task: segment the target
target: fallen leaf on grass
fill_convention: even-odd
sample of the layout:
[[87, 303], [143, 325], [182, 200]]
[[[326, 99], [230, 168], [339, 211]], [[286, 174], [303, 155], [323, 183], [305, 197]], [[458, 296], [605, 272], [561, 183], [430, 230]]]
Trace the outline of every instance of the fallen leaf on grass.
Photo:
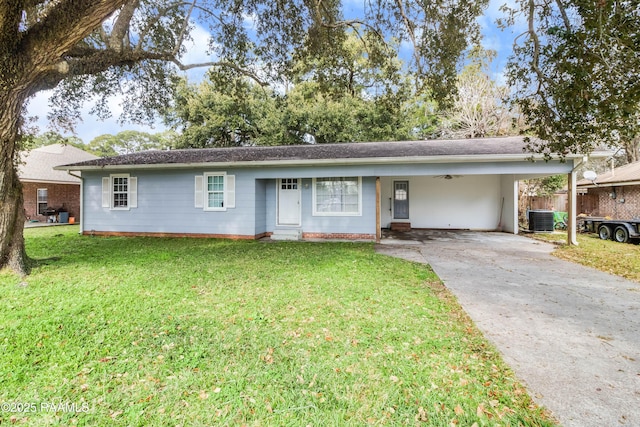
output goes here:
[[423, 407], [419, 407], [418, 410], [418, 414], [416, 414], [415, 419], [417, 421], [423, 422], [427, 422], [428, 420], [428, 415], [426, 411], [425, 411]]

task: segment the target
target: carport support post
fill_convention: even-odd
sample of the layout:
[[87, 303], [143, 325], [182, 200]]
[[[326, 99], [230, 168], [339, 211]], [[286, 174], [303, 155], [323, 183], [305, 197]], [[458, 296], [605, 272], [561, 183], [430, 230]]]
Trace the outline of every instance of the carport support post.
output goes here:
[[577, 208], [576, 185], [576, 175], [573, 169], [568, 175], [568, 213], [567, 236], [567, 245], [578, 245], [577, 241], [576, 230], [576, 212]]
[[376, 243], [380, 243], [381, 239], [381, 188], [380, 177], [376, 177], [375, 185], [376, 187]]

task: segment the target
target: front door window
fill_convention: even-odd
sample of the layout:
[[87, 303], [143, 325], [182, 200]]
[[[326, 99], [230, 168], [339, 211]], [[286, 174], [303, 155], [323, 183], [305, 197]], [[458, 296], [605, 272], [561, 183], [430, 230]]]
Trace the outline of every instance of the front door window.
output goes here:
[[408, 181], [394, 181], [394, 219], [409, 219], [409, 198]]

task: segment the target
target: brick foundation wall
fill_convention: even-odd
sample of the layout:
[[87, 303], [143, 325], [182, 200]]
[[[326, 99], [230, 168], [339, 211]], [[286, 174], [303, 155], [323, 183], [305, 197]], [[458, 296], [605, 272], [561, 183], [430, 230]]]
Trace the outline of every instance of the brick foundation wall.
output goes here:
[[[256, 235], [209, 234], [181, 233], [143, 232], [120, 232], [98, 231], [88, 231], [84, 230], [83, 234], [93, 236], [143, 237], [179, 237], [202, 238], [218, 238], [236, 240], [257, 240], [262, 238], [271, 236], [272, 232], [267, 232]], [[375, 240], [376, 236], [372, 234], [342, 233], [303, 233], [302, 239], [332, 239], [355, 240]]]
[[24, 207], [26, 214], [29, 219], [45, 222], [48, 218], [37, 214], [37, 190], [46, 188], [48, 198], [47, 202], [48, 206], [57, 209], [64, 206], [69, 213], [69, 217], [74, 217], [76, 224], [80, 219], [80, 185], [70, 184], [58, 184], [30, 182], [22, 182], [23, 189]]
[[324, 233], [302, 232], [302, 239], [334, 239], [357, 240], [375, 240], [376, 238], [375, 234], [346, 233]]
[[99, 231], [87, 231], [83, 231], [83, 235], [109, 237], [161, 237], [182, 238], [186, 237], [191, 238], [215, 238], [235, 240], [257, 240], [266, 237], [267, 233], [264, 233], [256, 235], [244, 235], [222, 234], [183, 233], [148, 232], [121, 232]]
[[[611, 198], [610, 195], [615, 189], [611, 187], [593, 189], [589, 189], [589, 193], [593, 192], [598, 195], [598, 209], [597, 216], [608, 217], [619, 219], [627, 219], [640, 218], [640, 186], [622, 186], [615, 187], [616, 199]], [[624, 203], [620, 202], [624, 199]]]

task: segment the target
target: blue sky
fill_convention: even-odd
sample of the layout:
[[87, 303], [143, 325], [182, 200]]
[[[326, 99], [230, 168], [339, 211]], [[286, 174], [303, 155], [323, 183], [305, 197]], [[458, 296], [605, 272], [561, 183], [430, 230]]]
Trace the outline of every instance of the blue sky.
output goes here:
[[[503, 31], [496, 28], [495, 21], [503, 14], [498, 10], [503, 3], [515, 3], [515, 0], [490, 0], [490, 3], [484, 15], [478, 19], [484, 36], [483, 41], [485, 48], [496, 50], [499, 54], [496, 60], [492, 65], [492, 77], [498, 81], [502, 81], [502, 74], [508, 58], [512, 50], [512, 45], [514, 38], [525, 30], [524, 23]], [[87, 105], [82, 115], [83, 121], [76, 126], [76, 136], [88, 143], [95, 137], [105, 134], [115, 134], [123, 130], [136, 130], [154, 133], [165, 129], [159, 121], [155, 126], [142, 126], [128, 123], [123, 125], [119, 124], [117, 118], [122, 110], [119, 98], [115, 98], [110, 101], [110, 107], [113, 117], [105, 121], [101, 121], [87, 113], [91, 105]], [[50, 129], [47, 118], [49, 92], [41, 92], [34, 97], [29, 104], [28, 109], [29, 116], [38, 116], [37, 125], [41, 133]], [[204, 62], [212, 60], [205, 52], [207, 44], [207, 32], [196, 27], [193, 41], [183, 62], [188, 63]], [[188, 76], [190, 81], [198, 81], [207, 70], [203, 69], [191, 70]], [[363, 3], [358, 0], [344, 0], [346, 15], [349, 8], [355, 9]]]

